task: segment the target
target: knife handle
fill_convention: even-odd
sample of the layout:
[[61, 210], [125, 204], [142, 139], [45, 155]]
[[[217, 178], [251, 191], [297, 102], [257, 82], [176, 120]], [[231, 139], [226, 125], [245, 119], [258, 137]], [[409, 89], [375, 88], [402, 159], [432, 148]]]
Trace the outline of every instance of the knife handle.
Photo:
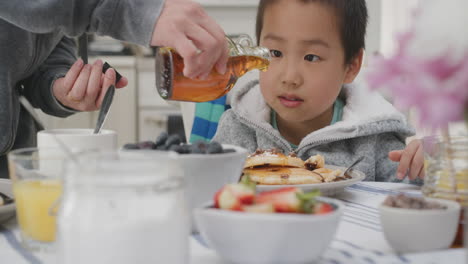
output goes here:
[[105, 73], [109, 68], [113, 68], [116, 73], [116, 83], [118, 83], [122, 77], [122, 75], [109, 64], [106, 61], [103, 65], [103, 67], [102, 72]]
[[88, 38], [87, 33], [83, 33], [78, 39], [78, 43], [79, 51], [78, 50], [79, 55], [82, 59], [84, 63], [84, 64], [88, 64]]

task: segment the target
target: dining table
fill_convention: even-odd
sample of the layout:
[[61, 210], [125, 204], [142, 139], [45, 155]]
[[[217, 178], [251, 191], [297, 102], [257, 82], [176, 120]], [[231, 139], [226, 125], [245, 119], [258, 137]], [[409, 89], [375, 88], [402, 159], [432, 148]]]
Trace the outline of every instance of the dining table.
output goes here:
[[[316, 264], [425, 264], [468, 264], [467, 248], [447, 249], [435, 251], [406, 254], [397, 254], [386, 241], [379, 218], [379, 206], [388, 195], [395, 195], [401, 193], [417, 196], [422, 196], [420, 186], [402, 183], [364, 182], [360, 182], [347, 187], [333, 198], [340, 200], [346, 205], [334, 238], [329, 246], [317, 261]], [[22, 248], [19, 235], [19, 230], [16, 220], [13, 218], [5, 223], [0, 224], [0, 264], [63, 264], [58, 262], [56, 253], [52, 250], [48, 252], [33, 253]], [[194, 234], [190, 235], [190, 264], [223, 264], [227, 263], [212, 250], [200, 234]]]

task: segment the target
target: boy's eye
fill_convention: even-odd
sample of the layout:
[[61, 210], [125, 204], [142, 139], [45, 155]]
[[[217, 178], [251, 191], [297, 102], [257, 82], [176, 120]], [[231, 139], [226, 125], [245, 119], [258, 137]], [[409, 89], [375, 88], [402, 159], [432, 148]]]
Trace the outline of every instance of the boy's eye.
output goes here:
[[304, 59], [305, 60], [312, 62], [317, 61], [320, 59], [318, 56], [311, 54], [309, 54], [305, 56]]
[[271, 56], [274, 57], [281, 57], [282, 55], [281, 51], [275, 50], [270, 50]]

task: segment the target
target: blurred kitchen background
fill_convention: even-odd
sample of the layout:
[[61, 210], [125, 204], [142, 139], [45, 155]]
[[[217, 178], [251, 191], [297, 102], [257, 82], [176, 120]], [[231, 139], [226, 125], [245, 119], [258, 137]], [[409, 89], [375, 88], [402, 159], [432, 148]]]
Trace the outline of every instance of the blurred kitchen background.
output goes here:
[[[109, 63], [129, 80], [129, 86], [123, 89], [117, 90], [112, 107], [104, 128], [117, 131], [120, 146], [126, 143], [147, 140], [154, 140], [161, 131], [184, 134], [180, 103], [167, 102], [160, 98], [155, 87], [153, 49], [123, 43], [106, 37], [92, 36], [90, 38], [89, 47], [90, 63], [99, 58]], [[407, 28], [411, 19], [411, 8], [417, 5], [418, 0], [368, 0], [368, 7], [370, 15], [370, 21], [367, 37], [367, 54], [378, 52], [385, 54], [391, 53], [395, 47], [394, 38], [396, 32]], [[254, 38], [254, 34], [257, 0], [196, 0], [204, 6], [209, 15], [215, 19], [223, 28], [227, 35], [234, 36], [245, 32]], [[97, 117], [97, 112], [90, 112], [77, 114], [65, 119], [52, 117], [39, 113], [47, 129], [56, 128], [94, 128]]]

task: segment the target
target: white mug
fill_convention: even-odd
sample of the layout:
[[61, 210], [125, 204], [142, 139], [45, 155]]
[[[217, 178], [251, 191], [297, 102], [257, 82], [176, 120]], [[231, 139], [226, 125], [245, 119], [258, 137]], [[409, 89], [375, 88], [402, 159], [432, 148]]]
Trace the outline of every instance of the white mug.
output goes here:
[[69, 149], [84, 150], [95, 150], [112, 151], [117, 149], [117, 135], [115, 131], [107, 130], [103, 130], [98, 134], [94, 134], [92, 129], [54, 129], [50, 130], [44, 130], [37, 133], [37, 145], [39, 149], [44, 148], [61, 148], [57, 139], [66, 145]]
[[[39, 150], [39, 155], [51, 157], [56, 156], [66, 159], [69, 154], [64, 153], [63, 146], [61, 146], [60, 142], [68, 148], [68, 150], [74, 153], [90, 150], [95, 150], [108, 152], [117, 150], [117, 135], [115, 131], [107, 130], [101, 130], [99, 134], [94, 134], [92, 129], [54, 129], [50, 130], [44, 130], [37, 133], [37, 146]], [[58, 165], [56, 161], [40, 160], [40, 171], [44, 173], [49, 173], [58, 174], [62, 164]]]

